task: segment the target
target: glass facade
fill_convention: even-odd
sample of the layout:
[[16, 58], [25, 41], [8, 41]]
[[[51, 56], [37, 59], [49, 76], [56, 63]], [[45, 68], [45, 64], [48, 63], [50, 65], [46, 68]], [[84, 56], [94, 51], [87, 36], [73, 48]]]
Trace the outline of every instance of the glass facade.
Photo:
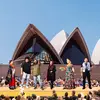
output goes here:
[[62, 58], [65, 64], [66, 64], [66, 60], [67, 58], [71, 60], [72, 64], [76, 64], [77, 65], [82, 64], [83, 61], [85, 56], [84, 55], [84, 54], [78, 44], [73, 40], [69, 41], [69, 42], [66, 47], [62, 55]]
[[36, 43], [36, 44], [27, 50], [25, 54], [30, 54], [31, 53], [35, 55], [35, 57], [34, 58], [38, 59], [44, 63], [47, 63], [52, 59], [49, 53], [42, 47], [41, 46], [40, 44]]

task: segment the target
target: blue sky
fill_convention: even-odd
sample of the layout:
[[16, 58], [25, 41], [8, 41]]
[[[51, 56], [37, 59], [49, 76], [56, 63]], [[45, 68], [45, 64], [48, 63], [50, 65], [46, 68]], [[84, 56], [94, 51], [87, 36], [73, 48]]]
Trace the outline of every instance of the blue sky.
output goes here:
[[47, 38], [47, 39], [51, 40], [56, 33], [63, 29], [69, 34], [71, 32], [72, 32], [75, 27], [79, 27], [85, 39], [89, 49], [90, 53], [91, 54], [93, 50], [96, 43], [100, 37], [100, 0], [1, 0], [0, 3], [0, 63], [8, 63], [9, 59], [11, 59], [16, 46], [24, 31], [28, 25], [30, 23], [34, 24]]

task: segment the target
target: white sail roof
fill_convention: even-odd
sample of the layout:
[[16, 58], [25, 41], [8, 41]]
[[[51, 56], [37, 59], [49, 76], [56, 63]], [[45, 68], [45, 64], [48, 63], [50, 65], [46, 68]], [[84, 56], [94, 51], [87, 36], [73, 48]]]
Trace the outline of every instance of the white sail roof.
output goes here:
[[66, 41], [68, 36], [67, 35], [65, 31], [63, 30], [62, 30], [57, 34], [56, 34], [50, 42], [57, 52], [59, 54], [63, 46]]
[[100, 39], [99, 39], [94, 49], [92, 54], [91, 61], [95, 64], [100, 64]]

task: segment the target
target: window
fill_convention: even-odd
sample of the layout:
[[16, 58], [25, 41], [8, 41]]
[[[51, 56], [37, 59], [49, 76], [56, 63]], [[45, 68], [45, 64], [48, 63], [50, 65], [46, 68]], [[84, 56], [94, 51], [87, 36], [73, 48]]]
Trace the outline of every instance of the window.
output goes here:
[[43, 63], [47, 63], [51, 60], [49, 59], [52, 59], [50, 55], [49, 55], [47, 51], [46, 53], [46, 50], [41, 47], [40, 44], [36, 43], [36, 44], [27, 50], [25, 54], [34, 53], [35, 54], [35, 58], [40, 60], [41, 61], [45, 62]]

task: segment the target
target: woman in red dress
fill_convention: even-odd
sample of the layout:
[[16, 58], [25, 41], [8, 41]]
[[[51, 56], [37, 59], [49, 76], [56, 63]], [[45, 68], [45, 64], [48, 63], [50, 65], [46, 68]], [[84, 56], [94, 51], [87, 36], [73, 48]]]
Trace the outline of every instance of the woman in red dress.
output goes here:
[[12, 60], [10, 60], [9, 65], [9, 67], [7, 75], [8, 80], [9, 84], [9, 89], [15, 89], [16, 88], [15, 83], [15, 68], [14, 64]]

